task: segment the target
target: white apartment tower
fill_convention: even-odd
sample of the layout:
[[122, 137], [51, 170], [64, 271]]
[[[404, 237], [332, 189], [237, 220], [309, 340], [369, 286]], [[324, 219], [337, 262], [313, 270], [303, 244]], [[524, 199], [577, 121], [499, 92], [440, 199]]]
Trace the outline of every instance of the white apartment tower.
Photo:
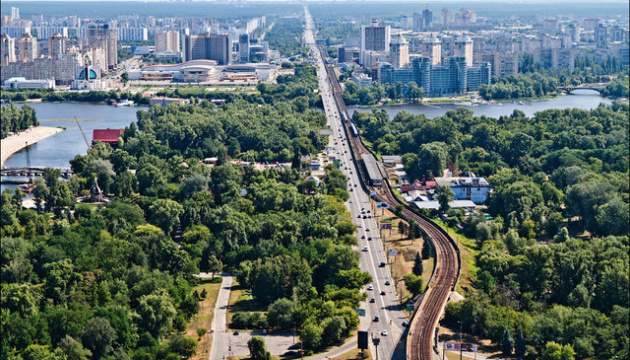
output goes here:
[[378, 21], [373, 18], [371, 26], [362, 26], [361, 29], [360, 39], [361, 61], [362, 63], [363, 61], [364, 52], [368, 51], [389, 52], [390, 48], [390, 26], [379, 26]]
[[155, 52], [159, 54], [159, 53], [172, 52], [176, 53], [180, 51], [180, 45], [179, 32], [175, 31], [163, 31], [155, 33]]
[[1, 44], [1, 61], [0, 65], [5, 66], [12, 62], [16, 62], [15, 45], [15, 39], [11, 38], [5, 32], [0, 36]]
[[458, 39], [455, 43], [455, 50], [453, 55], [459, 57], [465, 57], [467, 66], [473, 66], [473, 41], [468, 37]]

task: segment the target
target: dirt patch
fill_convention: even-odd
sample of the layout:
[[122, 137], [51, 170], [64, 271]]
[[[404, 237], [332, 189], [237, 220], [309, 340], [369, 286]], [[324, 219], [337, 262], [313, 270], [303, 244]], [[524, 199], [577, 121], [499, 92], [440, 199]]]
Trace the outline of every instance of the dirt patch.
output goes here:
[[[186, 331], [186, 335], [193, 337], [198, 340], [197, 354], [190, 359], [199, 360], [207, 358], [211, 347], [213, 334], [208, 333], [212, 327], [215, 306], [221, 284], [222, 283], [207, 283], [196, 286], [194, 289], [200, 294], [205, 288], [207, 295], [205, 299], [199, 302], [200, 308], [199, 312], [192, 318], [187, 327]], [[197, 332], [197, 329], [206, 329], [206, 333], [200, 339]]]

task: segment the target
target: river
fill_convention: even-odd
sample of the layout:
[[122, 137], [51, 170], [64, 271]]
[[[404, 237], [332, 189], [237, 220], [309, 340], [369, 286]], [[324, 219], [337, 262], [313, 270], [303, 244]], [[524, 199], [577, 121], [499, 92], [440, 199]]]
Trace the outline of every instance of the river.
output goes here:
[[[102, 104], [68, 103], [29, 103], [36, 111], [41, 126], [65, 127], [66, 130], [16, 153], [5, 162], [5, 167], [22, 167], [27, 165], [27, 151], [30, 158], [30, 165], [39, 166], [70, 167], [69, 161], [79, 154], [86, 154], [87, 146], [74, 119], [74, 115], [78, 118], [89, 142], [92, 140], [92, 133], [94, 129], [123, 128], [136, 121], [136, 112], [147, 107], [124, 107], [118, 108]], [[611, 100], [601, 97], [597, 92], [588, 90], [576, 90], [573, 95], [562, 96], [548, 100], [533, 101], [523, 105], [516, 103], [504, 103], [500, 105], [485, 104], [474, 107], [466, 107], [473, 111], [476, 116], [498, 117], [502, 115], [510, 115], [515, 108], [522, 111], [528, 116], [533, 116], [536, 112], [552, 108], [562, 109], [569, 108], [592, 109], [603, 103], [610, 104]], [[424, 114], [429, 118], [440, 116], [449, 110], [456, 109], [457, 105], [447, 104], [433, 105], [429, 106], [417, 104], [408, 104], [396, 106], [383, 106], [392, 118], [400, 111], [405, 110], [415, 114]], [[348, 108], [351, 114], [355, 111], [371, 111], [363, 108]], [[10, 185], [2, 185], [2, 190], [6, 187], [15, 188]]]
[[[577, 90], [571, 95], [560, 96], [552, 99], [527, 102], [520, 106], [518, 102], [512, 103], [502, 103], [501, 105], [483, 104], [476, 106], [464, 106], [473, 111], [475, 116], [484, 116], [496, 118], [507, 115], [511, 115], [515, 109], [522, 110], [529, 118], [537, 112], [549, 109], [564, 109], [568, 108], [591, 109], [596, 108], [600, 103], [611, 104], [611, 100], [600, 96], [598, 92], [590, 90]], [[428, 118], [432, 118], [442, 116], [449, 110], [453, 110], [460, 106], [449, 104], [423, 105], [420, 104], [407, 104], [403, 105], [384, 106], [378, 108], [384, 108], [392, 118], [399, 112], [404, 110], [414, 114], [423, 114]], [[355, 110], [369, 112], [372, 110], [365, 108], [361, 108], [353, 107], [348, 109], [351, 117]]]
[[[30, 160], [30, 166], [70, 167], [69, 161], [79, 154], [87, 154], [87, 145], [74, 119], [75, 115], [79, 120], [88, 142], [92, 142], [93, 129], [114, 129], [123, 128], [136, 121], [136, 112], [141, 109], [146, 109], [146, 107], [116, 107], [103, 104], [73, 103], [66, 103], [28, 102], [36, 111], [37, 117], [41, 126], [58, 127], [65, 127], [66, 130], [45, 139], [31, 146], [16, 153], [6, 160], [4, 167], [22, 167], [27, 166], [27, 153]], [[1, 189], [10, 188], [15, 188], [15, 185], [3, 185]], [[16, 104], [20, 107], [25, 104]]]

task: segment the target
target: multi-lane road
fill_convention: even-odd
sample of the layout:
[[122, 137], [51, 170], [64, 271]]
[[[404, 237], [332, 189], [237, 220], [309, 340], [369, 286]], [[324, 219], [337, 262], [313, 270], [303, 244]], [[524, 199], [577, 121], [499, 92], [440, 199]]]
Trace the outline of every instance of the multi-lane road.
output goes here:
[[[348, 178], [350, 198], [346, 204], [352, 215], [354, 222], [358, 227], [359, 249], [361, 254], [360, 263], [363, 270], [369, 272], [374, 279], [370, 287], [365, 287], [368, 294], [368, 301], [360, 307], [367, 309], [366, 314], [371, 320], [369, 328], [360, 330], [368, 330], [371, 337], [380, 337], [380, 344], [378, 349], [379, 359], [390, 359], [394, 357], [394, 351], [401, 339], [404, 330], [403, 323], [408, 320], [401, 310], [395, 289], [395, 284], [388, 265], [381, 266], [387, 263], [387, 259], [368, 197], [359, 185], [360, 181], [357, 168], [352, 159], [348, 138], [343, 126], [341, 116], [328, 79], [328, 74], [323, 60], [314, 40], [312, 18], [305, 7], [306, 22], [305, 42], [311, 49], [316, 63], [320, 89], [325, 112], [328, 118], [328, 123], [333, 131], [331, 142], [335, 148], [336, 154], [342, 163], [341, 168]], [[378, 316], [378, 321], [373, 321]], [[373, 354], [376, 349], [372, 348]]]
[[[434, 338], [435, 330], [445, 305], [458, 280], [460, 265], [458, 250], [453, 240], [444, 230], [427, 218], [419, 214], [406, 204], [402, 204], [393, 194], [389, 186], [389, 182], [385, 179], [377, 197], [381, 201], [388, 202], [391, 206], [404, 205], [404, 218], [415, 220], [430, 239], [435, 249], [437, 264], [435, 272], [424, 300], [411, 323], [409, 336], [402, 356], [411, 360], [431, 360], [435, 357]], [[359, 183], [356, 169], [349, 153], [354, 152], [355, 156], [364, 155], [373, 156], [358, 137], [347, 138], [344, 132], [338, 130], [340, 126], [348, 129], [348, 125], [340, 122], [339, 113], [349, 116], [341, 95], [341, 90], [332, 66], [325, 66], [321, 54], [325, 52], [315, 47], [313, 34], [314, 26], [307, 8], [305, 6], [306, 24], [305, 40], [316, 54], [318, 72], [324, 105], [334, 127], [342, 138], [347, 139], [350, 144], [345, 144], [343, 151], [345, 156], [344, 160], [352, 171], [350, 177], [355, 185]], [[379, 239], [368, 243], [371, 256], [363, 257], [369, 271], [370, 264], [377, 263], [384, 258]], [[370, 305], [370, 310], [376, 310], [377, 314], [391, 315], [396, 311], [395, 298], [391, 304], [386, 297], [383, 304], [378, 303], [375, 309]], [[367, 200], [365, 194], [360, 191], [353, 191], [350, 208], [353, 213], [363, 205], [357, 205], [354, 201], [359, 198], [360, 204]], [[389, 358], [398, 356], [400, 352], [394, 353], [391, 341], [392, 337], [386, 337], [381, 354]], [[380, 331], [385, 330], [389, 326], [394, 334], [397, 329], [395, 319], [389, 319], [381, 325], [371, 326], [371, 331], [376, 328]], [[381, 281], [380, 276], [389, 277], [389, 268], [381, 268], [381, 271], [374, 269], [373, 275]], [[379, 249], [372, 249], [377, 242]], [[394, 320], [392, 324], [387, 325], [389, 320]], [[387, 312], [391, 305], [392, 312]]]

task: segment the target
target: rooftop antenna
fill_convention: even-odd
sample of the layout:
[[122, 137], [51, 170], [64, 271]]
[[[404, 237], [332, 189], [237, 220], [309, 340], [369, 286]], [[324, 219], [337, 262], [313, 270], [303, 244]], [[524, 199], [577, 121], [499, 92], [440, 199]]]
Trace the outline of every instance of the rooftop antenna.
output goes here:
[[74, 116], [74, 118], [81, 132], [87, 146], [89, 151], [90, 145], [90, 144], [87, 139], [85, 134], [76, 116]]

